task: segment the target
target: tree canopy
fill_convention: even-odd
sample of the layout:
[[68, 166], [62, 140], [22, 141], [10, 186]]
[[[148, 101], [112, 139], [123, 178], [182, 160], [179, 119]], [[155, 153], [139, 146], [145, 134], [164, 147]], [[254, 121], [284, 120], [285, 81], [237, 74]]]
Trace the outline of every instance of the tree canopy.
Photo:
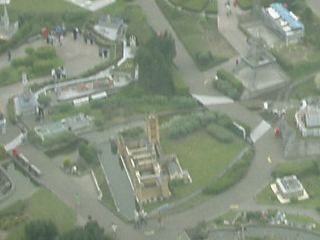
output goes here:
[[37, 221], [32, 221], [26, 224], [25, 229], [25, 236], [24, 240], [53, 240], [57, 239], [64, 240], [110, 240], [114, 239], [109, 235], [105, 235], [103, 227], [100, 227], [96, 221], [90, 221], [83, 227], [77, 227], [70, 231], [64, 234], [59, 237], [56, 225], [52, 221], [48, 220], [35, 220]]
[[37, 220], [35, 221], [29, 222], [29, 223], [25, 225], [25, 240], [53, 240], [57, 238], [58, 233], [56, 225], [51, 221], [49, 220]]
[[176, 54], [175, 42], [171, 34], [166, 31], [165, 32], [154, 34], [152, 38], [144, 45], [140, 46], [136, 56], [136, 60], [139, 66], [139, 83], [142, 88], [147, 92], [151, 94], [156, 94], [165, 95], [169, 96], [175, 94], [175, 89], [173, 79], [172, 69], [173, 65], [173, 60]]

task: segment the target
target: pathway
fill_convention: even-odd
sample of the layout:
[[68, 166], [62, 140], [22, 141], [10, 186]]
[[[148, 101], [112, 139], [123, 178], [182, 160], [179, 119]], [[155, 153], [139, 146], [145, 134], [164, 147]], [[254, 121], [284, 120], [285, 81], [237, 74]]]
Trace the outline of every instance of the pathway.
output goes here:
[[[254, 195], [262, 189], [271, 178], [270, 174], [274, 166], [278, 163], [283, 161], [283, 152], [280, 141], [274, 138], [273, 132], [269, 130], [264, 133], [255, 144], [256, 148], [256, 154], [255, 159], [248, 173], [243, 180], [236, 184], [236, 186], [202, 204], [173, 215], [167, 214], [164, 219], [164, 230], [157, 229], [155, 220], [150, 220], [147, 226], [140, 230], [134, 230], [131, 226], [126, 224], [119, 220], [115, 220], [119, 226], [121, 239], [175, 239], [187, 227], [194, 227], [199, 221], [215, 218], [229, 209], [230, 205], [237, 204], [242, 209], [257, 209], [271, 206], [258, 206], [254, 201]], [[35, 160], [46, 174], [47, 182], [48, 186], [63, 200], [70, 206], [75, 208], [74, 201], [75, 193], [81, 190], [82, 207], [76, 209], [84, 222], [88, 214], [92, 215], [103, 226], [107, 229], [110, 225], [117, 217], [112, 213], [99, 204], [94, 193], [93, 186], [87, 186], [78, 181], [67, 178], [57, 170], [54, 166], [50, 167], [50, 162], [42, 160], [46, 157], [40, 154], [33, 148], [26, 148], [26, 155], [31, 156], [38, 156]], [[172, 33], [176, 40], [177, 54], [175, 62], [182, 76], [191, 89], [192, 94], [200, 96], [209, 96], [220, 97], [221, 95], [213, 89], [202, 83], [207, 79], [211, 79], [206, 76], [210, 71], [210, 76], [215, 76], [216, 68], [210, 70], [204, 73], [199, 72], [195, 66], [192, 60], [153, 0], [135, 0], [135, 2], [141, 6], [148, 18], [149, 24], [157, 31], [168, 30]], [[214, 110], [220, 110], [226, 113], [232, 117], [248, 124], [254, 129], [261, 124], [262, 120], [259, 116], [249, 111], [237, 103], [223, 104], [208, 103], [207, 108]], [[243, 35], [237, 27], [235, 14], [228, 19], [223, 11], [219, 14], [219, 28], [223, 34], [241, 54], [244, 48]], [[310, 215], [320, 221], [319, 214], [311, 210], [299, 209], [295, 209], [283, 207], [283, 209], [297, 213]], [[273, 159], [272, 163], [267, 162], [268, 156]], [[225, 63], [231, 66], [232, 61]], [[221, 5], [221, 0], [217, 2]], [[40, 165], [46, 163], [46, 166]], [[89, 180], [88, 184], [92, 184]]]

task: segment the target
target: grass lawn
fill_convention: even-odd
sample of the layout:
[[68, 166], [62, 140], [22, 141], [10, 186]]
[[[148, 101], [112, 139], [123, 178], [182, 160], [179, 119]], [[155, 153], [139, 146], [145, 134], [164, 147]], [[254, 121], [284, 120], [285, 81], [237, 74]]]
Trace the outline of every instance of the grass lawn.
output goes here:
[[[48, 190], [44, 188], [39, 188], [30, 198], [26, 200], [26, 209], [24, 213], [27, 217], [29, 221], [36, 220], [49, 220], [53, 221], [56, 225], [59, 233], [64, 233], [71, 230], [75, 226], [76, 222], [76, 212], [75, 212], [67, 206], [53, 194]], [[24, 223], [13, 230], [5, 240], [19, 240], [23, 239], [24, 233]]]
[[209, 181], [218, 176], [219, 173], [228, 166], [228, 165], [239, 153], [246, 145], [246, 143], [240, 140], [236, 140], [233, 144], [224, 144], [213, 138], [204, 131], [201, 131], [177, 141], [178, 140], [161, 139], [161, 144], [165, 153], [168, 154], [176, 154], [180, 162], [181, 168], [188, 170], [193, 181], [192, 184], [181, 186], [175, 189], [175, 199], [180, 199], [204, 187]]
[[210, 65], [202, 66], [198, 66], [200, 70], [204, 70], [216, 65], [229, 58], [235, 56], [236, 52], [219, 32], [218, 30], [216, 18], [210, 18], [202, 17], [197, 15], [189, 14], [184, 13], [172, 8], [166, 4], [164, 0], [157, 0], [157, 3], [161, 10], [179, 38], [184, 45], [190, 55], [196, 63], [196, 56], [201, 52], [205, 52], [210, 51], [213, 55], [213, 60]]
[[319, 90], [317, 90], [314, 80], [314, 78], [313, 77], [298, 85], [291, 90], [289, 97], [291, 99], [295, 99], [299, 100], [307, 98], [311, 96], [318, 96], [319, 94]]
[[76, 213], [61, 201], [58, 197], [53, 194], [48, 190], [44, 188], [41, 188], [27, 200], [27, 212], [30, 217], [31, 215], [31, 220], [39, 220], [37, 219], [44, 220], [49, 219], [53, 221], [56, 225], [60, 233], [64, 233], [72, 229], [76, 222]]
[[109, 209], [116, 211], [116, 207], [109, 187], [106, 181], [106, 179], [103, 171], [100, 165], [98, 165], [93, 168], [93, 170], [95, 175], [101, 191], [103, 195], [102, 196], [102, 203], [106, 205]]
[[49, 0], [14, 0], [12, 1], [11, 1], [7, 8], [9, 12], [9, 16], [11, 17], [11, 12], [14, 13], [18, 12], [33, 13], [40, 13], [42, 14], [47, 12], [51, 14], [54, 13], [58, 13], [67, 11], [72, 10], [77, 10], [86, 11], [76, 5], [64, 0], [53, 0], [55, 1]]

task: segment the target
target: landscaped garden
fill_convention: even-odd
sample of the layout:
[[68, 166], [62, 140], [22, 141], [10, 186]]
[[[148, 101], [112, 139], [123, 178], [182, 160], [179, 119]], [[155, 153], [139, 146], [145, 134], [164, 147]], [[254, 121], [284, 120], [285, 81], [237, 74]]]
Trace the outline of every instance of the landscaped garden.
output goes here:
[[9, 240], [19, 240], [23, 239], [24, 233], [24, 227], [26, 223], [31, 221], [38, 220], [50, 220], [56, 224], [59, 233], [65, 233], [71, 230], [75, 226], [76, 220], [76, 213], [59, 200], [58, 198], [49, 191], [43, 188], [39, 188], [32, 196], [24, 201], [19, 201], [8, 207], [0, 212], [1, 226], [1, 230], [5, 230], [9, 233], [6, 239]]
[[[315, 160], [306, 160], [298, 162], [289, 162], [280, 164], [274, 169], [272, 174], [274, 178], [286, 176], [291, 175], [296, 175], [299, 180], [302, 184], [307, 192], [310, 198], [306, 200], [300, 201], [293, 201], [288, 204], [297, 207], [308, 208], [320, 210], [320, 185], [314, 183], [318, 183], [320, 175], [319, 172], [319, 159]], [[271, 204], [277, 206], [281, 205], [269, 185], [266, 188], [256, 196], [256, 202], [263, 204]]]
[[174, 30], [177, 35], [200, 70], [205, 70], [217, 65], [236, 55], [235, 51], [218, 31], [217, 20], [215, 17], [206, 17], [196, 14], [189, 14], [172, 7], [167, 4], [166, 1], [158, 0], [156, 2]]

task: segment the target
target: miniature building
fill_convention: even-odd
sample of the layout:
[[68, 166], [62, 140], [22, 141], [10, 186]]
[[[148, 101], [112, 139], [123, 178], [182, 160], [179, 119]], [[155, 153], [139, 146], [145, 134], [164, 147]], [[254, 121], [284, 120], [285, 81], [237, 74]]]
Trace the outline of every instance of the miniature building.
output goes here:
[[264, 24], [271, 29], [286, 43], [295, 43], [299, 41], [303, 37], [305, 33], [305, 29], [304, 25], [294, 13], [290, 11], [281, 3], [272, 3], [269, 7], [262, 10], [262, 15]]
[[286, 176], [282, 178], [277, 178], [275, 183], [271, 184], [271, 188], [274, 193], [277, 197], [280, 203], [288, 203], [290, 202], [292, 198], [297, 198], [298, 201], [305, 200], [309, 198], [309, 197], [306, 191], [300, 182], [295, 175], [290, 175], [292, 176]]
[[24, 72], [22, 75], [22, 77], [23, 93], [14, 98], [14, 100], [15, 114], [18, 116], [26, 116], [30, 115], [35, 114], [35, 110], [37, 105], [38, 105], [35, 95], [36, 94], [33, 94], [28, 84], [27, 76]]
[[126, 139], [122, 136], [118, 137], [118, 153], [120, 158], [127, 170], [127, 173], [134, 191], [135, 197], [138, 203], [157, 201], [171, 196], [168, 185], [169, 181], [175, 179], [187, 179], [186, 183], [192, 183], [191, 178], [188, 172], [181, 169], [178, 159], [175, 157], [169, 157], [163, 156], [160, 144], [160, 139], [158, 121], [157, 117], [154, 115], [150, 115], [145, 118], [146, 124], [147, 139]]
[[295, 121], [298, 129], [301, 133], [303, 137], [309, 137], [311, 136], [316, 137], [320, 136], [320, 110], [318, 107], [310, 106], [307, 105], [303, 107], [299, 109], [300, 110], [295, 113]]
[[5, 15], [1, 16], [0, 23], [0, 39], [5, 40], [6, 40], [10, 39], [13, 35], [14, 34], [18, 31], [18, 22], [10, 23], [8, 13], [6, 6], [6, 4], [4, 4], [4, 14]]
[[299, 197], [303, 196], [304, 190], [303, 186], [302, 185], [295, 175], [291, 175], [293, 176], [288, 176], [281, 178], [277, 178], [276, 181], [276, 185], [279, 192], [283, 198]]
[[109, 16], [111, 15], [106, 15], [108, 16], [101, 17], [96, 25], [94, 25], [94, 30], [98, 33], [102, 35], [102, 36], [111, 40], [114, 41], [118, 39], [123, 39], [124, 36], [127, 28], [127, 24], [126, 26], [121, 18], [113, 17]]
[[48, 138], [53, 137], [68, 131], [77, 131], [85, 128], [89, 126], [90, 124], [90, 119], [87, 118], [83, 113], [79, 113], [78, 115], [68, 117], [58, 121], [43, 125], [36, 126], [34, 129], [36, 133], [42, 140], [42, 141]]

